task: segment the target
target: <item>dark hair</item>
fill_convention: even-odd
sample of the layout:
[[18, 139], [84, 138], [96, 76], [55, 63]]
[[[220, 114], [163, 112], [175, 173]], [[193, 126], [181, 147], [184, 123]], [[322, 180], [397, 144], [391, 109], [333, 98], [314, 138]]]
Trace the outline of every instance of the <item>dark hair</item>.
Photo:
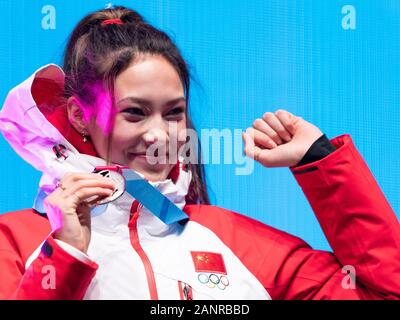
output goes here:
[[[101, 83], [108, 91], [114, 104], [114, 83], [117, 75], [124, 71], [139, 54], [150, 54], [162, 56], [172, 65], [177, 72], [183, 84], [187, 106], [189, 101], [190, 75], [188, 67], [179, 50], [166, 33], [149, 24], [135, 11], [122, 6], [99, 10], [86, 15], [76, 26], [70, 36], [65, 50], [63, 67], [65, 74], [65, 84], [63, 96], [66, 100], [73, 95], [86, 106], [93, 107], [96, 93], [88, 89]], [[195, 203], [210, 204], [206, 186], [204, 167], [200, 160], [195, 163], [188, 163], [188, 168], [192, 173], [192, 179], [186, 199], [187, 203]], [[105, 20], [119, 18], [124, 24], [101, 24]], [[195, 129], [189, 115], [187, 113], [187, 127]], [[197, 156], [201, 158], [201, 148], [199, 139], [197, 138], [198, 149]]]

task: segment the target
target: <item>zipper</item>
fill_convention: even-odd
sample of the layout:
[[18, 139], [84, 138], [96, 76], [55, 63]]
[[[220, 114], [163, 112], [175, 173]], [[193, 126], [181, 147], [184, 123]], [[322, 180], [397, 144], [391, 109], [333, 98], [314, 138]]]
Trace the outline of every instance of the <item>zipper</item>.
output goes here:
[[138, 254], [141, 259], [145, 269], [151, 300], [158, 300], [158, 296], [156, 284], [153, 269], [150, 261], [148, 257], [140, 244], [137, 227], [137, 222], [139, 215], [140, 211], [143, 206], [135, 200], [132, 205], [131, 212], [131, 217], [128, 225], [130, 234], [130, 240], [133, 247]]
[[182, 282], [183, 281], [178, 281], [178, 285], [179, 289], [180, 297], [181, 300], [193, 300], [193, 294], [191, 286], [186, 283]]

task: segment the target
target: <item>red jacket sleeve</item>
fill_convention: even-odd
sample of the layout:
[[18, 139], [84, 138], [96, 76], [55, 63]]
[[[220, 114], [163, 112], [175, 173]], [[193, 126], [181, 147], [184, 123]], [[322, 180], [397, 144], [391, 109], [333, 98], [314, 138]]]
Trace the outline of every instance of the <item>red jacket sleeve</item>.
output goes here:
[[[35, 225], [38, 219], [33, 219], [27, 214], [16, 214], [19, 216], [14, 218], [14, 212], [1, 217], [0, 226], [0, 299], [27, 299], [31, 300], [42, 299], [82, 299], [98, 267], [95, 262], [87, 263], [74, 257], [61, 248], [51, 236], [46, 239], [41, 246], [39, 254], [25, 271], [25, 263], [34, 250], [33, 246], [47, 229], [40, 224]], [[28, 230], [29, 222], [34, 224]]]
[[83, 262], [72, 256], [62, 249], [54, 240], [51, 235], [43, 244], [39, 255], [24, 273], [15, 294], [12, 298], [19, 299], [53, 299], [62, 300], [69, 299], [78, 300], [82, 299], [96, 271], [97, 266], [94, 262], [90, 263]]
[[[331, 140], [337, 150], [320, 160], [300, 167], [290, 168], [309, 201], [334, 252], [315, 250], [301, 239], [250, 218], [234, 212], [213, 206], [189, 205], [184, 209], [191, 219], [210, 229], [224, 242], [264, 287], [273, 299], [400, 299], [400, 232], [397, 219], [364, 161], [353, 145], [350, 136], [344, 135]], [[347, 275], [347, 269], [353, 273]]]
[[[288, 299], [310, 298], [315, 299], [400, 299], [400, 230], [397, 218], [362, 157], [356, 149], [349, 135], [342, 135], [330, 141], [336, 146], [337, 150], [319, 161], [291, 169], [309, 202], [335, 254], [313, 250], [300, 241], [279, 238], [278, 243], [285, 253], [280, 270], [276, 275], [279, 283], [284, 283], [283, 290], [276, 286], [275, 291], [281, 298]], [[351, 276], [346, 275], [346, 270], [351, 270]]]

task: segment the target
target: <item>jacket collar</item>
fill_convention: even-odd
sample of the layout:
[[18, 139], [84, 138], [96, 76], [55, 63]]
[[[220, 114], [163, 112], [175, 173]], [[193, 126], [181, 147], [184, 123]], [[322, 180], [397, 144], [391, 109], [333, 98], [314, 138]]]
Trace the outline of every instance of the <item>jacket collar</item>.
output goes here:
[[[0, 114], [0, 130], [13, 149], [26, 161], [43, 174], [39, 184], [42, 196], [52, 192], [55, 188], [57, 183], [66, 172], [91, 172], [97, 166], [105, 165], [105, 161], [98, 157], [91, 143], [83, 143], [82, 138], [70, 125], [67, 118], [65, 106], [61, 97], [64, 85], [64, 71], [55, 64], [48, 64], [38, 69], [27, 79], [12, 89], [7, 96], [6, 100]], [[185, 206], [185, 197], [188, 192], [192, 173], [184, 171], [182, 167], [177, 164], [169, 178], [164, 181], [149, 182], [181, 209]], [[63, 146], [63, 156], [59, 157], [55, 156], [54, 147]], [[114, 202], [107, 207], [122, 206], [123, 196], [120, 201]], [[127, 197], [131, 201], [135, 199]]]

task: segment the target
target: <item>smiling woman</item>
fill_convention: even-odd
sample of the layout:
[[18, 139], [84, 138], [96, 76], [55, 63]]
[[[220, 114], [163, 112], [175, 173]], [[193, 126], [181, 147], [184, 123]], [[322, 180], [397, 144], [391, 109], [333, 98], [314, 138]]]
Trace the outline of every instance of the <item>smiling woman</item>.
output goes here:
[[[146, 152], [149, 145], [157, 141], [160, 151], [168, 149], [169, 137], [167, 129], [169, 122], [176, 122], [181, 135], [186, 127], [195, 130], [188, 111], [190, 80], [188, 68], [178, 49], [165, 33], [146, 23], [138, 13], [123, 7], [117, 7], [111, 10], [106, 9], [83, 18], [72, 33], [64, 55], [65, 87], [63, 95], [67, 102], [67, 108], [70, 121], [74, 129], [91, 140], [96, 153], [111, 163], [126, 165], [138, 171], [151, 181], [165, 180], [175, 164], [159, 158], [159, 165], [149, 165], [138, 154]], [[198, 161], [187, 161], [188, 168], [192, 173], [192, 181], [186, 199], [190, 203], [209, 203], [203, 165]], [[177, 144], [175, 154], [170, 158], [177, 159], [188, 155], [177, 155], [181, 144]], [[196, 140], [197, 154], [201, 155], [201, 143]], [[158, 129], [146, 134], [149, 128]], [[121, 19], [121, 23], [115, 23], [113, 19]], [[107, 13], [112, 19], [106, 20]]]
[[[184, 96], [184, 89], [178, 73], [164, 57], [157, 55], [143, 55], [135, 59], [126, 69], [117, 76], [114, 86], [114, 94], [117, 106], [111, 136], [104, 129], [104, 125], [98, 124], [98, 118], [92, 118], [90, 122], [86, 123], [75, 97], [69, 98], [67, 107], [70, 121], [76, 130], [80, 132], [87, 132], [98, 154], [105, 159], [109, 158], [109, 162], [127, 166], [143, 174], [148, 180], [155, 181], [165, 180], [168, 176], [176, 161], [171, 163], [168, 159], [160, 159], [156, 162], [147, 159], [146, 154], [152, 144], [157, 143], [159, 150], [170, 150], [169, 144], [170, 138], [170, 122], [175, 122], [177, 127], [177, 134], [181, 136], [187, 125], [186, 100]], [[174, 153], [178, 153], [185, 141], [180, 141]], [[110, 157], [106, 154], [110, 149]]]
[[[18, 154], [43, 173], [34, 208], [0, 215], [0, 298], [35, 299], [302, 299], [400, 299], [400, 284], [397, 276], [400, 272], [400, 238], [399, 225], [394, 213], [348, 134], [329, 140], [318, 127], [285, 110], [267, 112], [243, 133], [244, 153], [266, 167], [289, 167], [311, 205], [333, 249], [333, 253], [315, 250], [300, 239], [234, 212], [209, 204], [201, 161], [185, 161], [189, 156], [180, 147], [189, 142], [178, 138], [193, 128], [189, 115], [189, 71], [179, 51], [167, 35], [144, 21], [138, 13], [123, 6], [96, 11], [83, 18], [72, 32], [65, 52], [63, 69], [53, 64], [42, 67], [10, 92], [0, 114], [0, 130]], [[206, 314], [226, 312], [222, 306], [196, 310]], [[168, 161], [152, 163], [162, 152]], [[162, 314], [169, 310], [153, 310]]]

